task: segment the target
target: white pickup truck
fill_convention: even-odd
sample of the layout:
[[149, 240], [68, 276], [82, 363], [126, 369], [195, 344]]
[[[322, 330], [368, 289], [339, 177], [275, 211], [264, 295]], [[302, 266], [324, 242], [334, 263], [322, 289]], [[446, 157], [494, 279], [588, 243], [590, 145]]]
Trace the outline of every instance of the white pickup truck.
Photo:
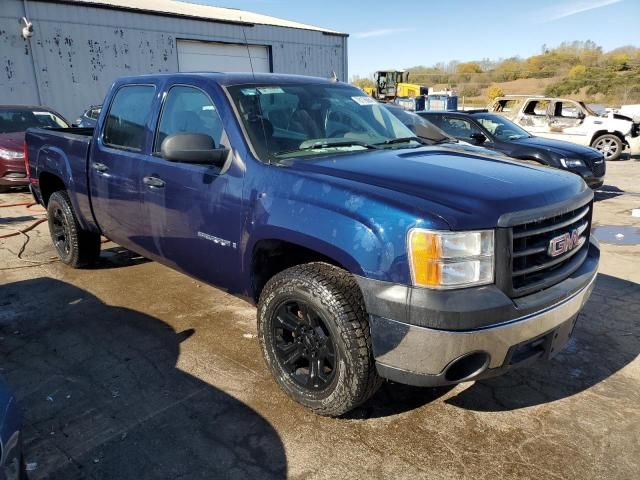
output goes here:
[[572, 100], [539, 96], [509, 95], [497, 98], [489, 105], [488, 110], [507, 117], [534, 135], [542, 137], [557, 139], [592, 147], [602, 152], [606, 160], [618, 160], [624, 149], [629, 149], [631, 154], [640, 153], [640, 123], [633, 121], [630, 117], [612, 112], [606, 116], [599, 116], [584, 103]]

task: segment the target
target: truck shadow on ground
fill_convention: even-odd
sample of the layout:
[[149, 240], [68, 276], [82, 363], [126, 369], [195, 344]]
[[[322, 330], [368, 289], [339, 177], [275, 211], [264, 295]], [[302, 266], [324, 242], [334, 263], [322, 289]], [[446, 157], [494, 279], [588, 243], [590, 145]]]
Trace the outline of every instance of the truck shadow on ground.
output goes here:
[[38, 462], [30, 478], [95, 479], [191, 478], [286, 478], [287, 462], [282, 441], [271, 425], [255, 411], [227, 394], [176, 368], [181, 343], [194, 334], [193, 330], [177, 332], [164, 322], [136, 311], [107, 305], [86, 291], [50, 277], [5, 284], [0, 291], [0, 369], [14, 389], [25, 411], [24, 445], [27, 462]]
[[596, 191], [594, 193], [594, 201], [597, 202], [617, 197], [625, 194], [625, 191], [615, 186], [605, 184]]
[[92, 269], [102, 270], [126, 267], [147, 263], [151, 261], [151, 260], [123, 247], [117, 245], [109, 248], [103, 248], [101, 251], [100, 258]]
[[[595, 289], [590, 300], [584, 308], [572, 337], [564, 350], [549, 362], [543, 362], [494, 378], [476, 382], [456, 396], [446, 400], [449, 404], [475, 411], [502, 411], [534, 406], [572, 396], [597, 385], [611, 376], [636, 359], [640, 351], [640, 284], [599, 273]], [[632, 387], [625, 382], [616, 382], [617, 395], [623, 398], [633, 398], [637, 393], [621, 391]]]

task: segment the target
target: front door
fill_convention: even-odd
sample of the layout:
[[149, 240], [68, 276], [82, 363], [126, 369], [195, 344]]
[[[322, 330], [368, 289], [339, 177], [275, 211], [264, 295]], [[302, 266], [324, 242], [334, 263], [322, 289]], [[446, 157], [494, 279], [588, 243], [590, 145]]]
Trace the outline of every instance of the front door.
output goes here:
[[516, 119], [516, 123], [533, 135], [544, 136], [549, 136], [549, 100], [543, 99], [533, 99], [527, 101], [521, 114]]
[[144, 149], [150, 135], [148, 126], [151, 118], [152, 107], [156, 91], [156, 85], [129, 84], [121, 87], [116, 91], [103, 124], [98, 127], [103, 129], [91, 153], [89, 170], [93, 210], [104, 235], [119, 244], [143, 254], [148, 253], [144, 244], [147, 227], [146, 219], [141, 211], [142, 199], [140, 168], [142, 162], [146, 157]]
[[234, 150], [230, 151], [227, 163], [223, 168], [208, 164], [191, 164], [174, 162], [163, 159], [161, 155], [161, 144], [167, 136], [178, 133], [203, 133], [211, 136], [216, 147], [222, 146], [231, 149], [217, 106], [205, 91], [194, 86], [174, 85], [168, 88], [164, 100], [153, 143], [153, 154], [143, 161], [141, 175], [144, 186], [143, 209], [150, 223], [149, 228], [160, 261], [211, 284], [229, 283], [239, 265], [242, 185], [245, 170], [234, 160]]
[[568, 100], [554, 101], [551, 108], [552, 114], [550, 122], [550, 133], [552, 137], [562, 140], [569, 141], [576, 143], [584, 143], [580, 140], [586, 136], [584, 126], [584, 114], [581, 106], [576, 102]]

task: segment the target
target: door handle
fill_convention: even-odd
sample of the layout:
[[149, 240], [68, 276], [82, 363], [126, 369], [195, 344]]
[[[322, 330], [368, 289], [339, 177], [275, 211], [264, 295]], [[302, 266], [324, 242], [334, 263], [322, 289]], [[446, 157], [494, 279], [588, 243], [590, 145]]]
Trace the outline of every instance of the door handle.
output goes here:
[[165, 186], [165, 182], [159, 178], [152, 176], [147, 176], [143, 178], [143, 183], [149, 187], [162, 188]]
[[103, 173], [108, 171], [108, 167], [105, 164], [97, 162], [93, 162], [92, 167], [98, 172]]

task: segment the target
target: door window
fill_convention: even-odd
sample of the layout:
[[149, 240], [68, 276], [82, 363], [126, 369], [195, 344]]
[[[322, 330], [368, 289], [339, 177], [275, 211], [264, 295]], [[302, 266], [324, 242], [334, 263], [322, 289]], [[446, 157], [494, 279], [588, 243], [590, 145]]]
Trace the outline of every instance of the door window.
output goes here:
[[564, 101], [560, 102], [556, 102], [554, 106], [554, 116], [557, 117], [576, 119], [580, 118], [581, 110], [579, 106], [573, 102]]
[[443, 117], [440, 126], [446, 133], [457, 138], [461, 138], [470, 139], [472, 134], [479, 133], [483, 133], [480, 129], [469, 121], [464, 119], [451, 117]]
[[105, 122], [103, 137], [103, 144], [113, 147], [128, 150], [141, 151], [144, 143], [145, 125], [154, 99], [155, 87], [150, 85], [129, 85], [120, 88], [115, 95]]
[[195, 87], [181, 86], [174, 86], [169, 91], [166, 97], [156, 135], [154, 146], [154, 153], [160, 152], [162, 143], [167, 136], [179, 133], [199, 133], [209, 135], [213, 140], [215, 148], [219, 148], [223, 142], [224, 133], [221, 118], [216, 107], [207, 94]]

